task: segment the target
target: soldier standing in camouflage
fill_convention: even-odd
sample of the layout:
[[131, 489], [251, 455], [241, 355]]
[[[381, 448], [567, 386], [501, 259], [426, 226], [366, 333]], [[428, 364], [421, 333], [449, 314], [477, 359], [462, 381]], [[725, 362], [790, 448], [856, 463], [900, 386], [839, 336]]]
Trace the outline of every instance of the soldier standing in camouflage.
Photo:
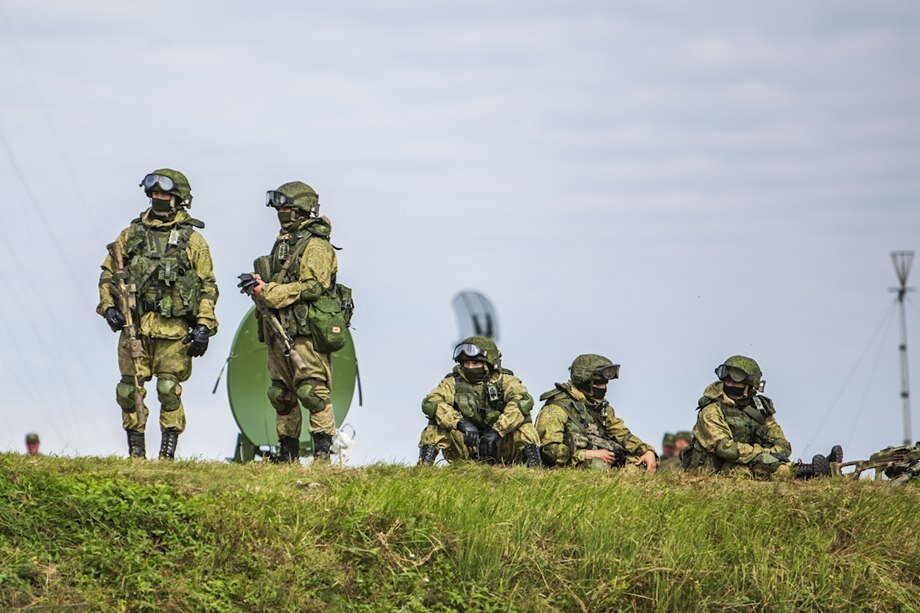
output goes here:
[[763, 390], [761, 369], [755, 360], [736, 354], [714, 370], [720, 380], [708, 386], [699, 402], [697, 422], [693, 429], [693, 446], [682, 456], [688, 459], [685, 465], [688, 469], [714, 473], [743, 475], [763, 479], [806, 479], [830, 475], [829, 461], [840, 462], [842, 458], [842, 449], [836, 445], [828, 456], [815, 455], [811, 464], [791, 463], [789, 458], [792, 448], [775, 418], [775, 409], [772, 400], [757, 393]]
[[337, 260], [335, 250], [330, 242], [331, 222], [326, 216], [319, 217], [318, 195], [308, 184], [294, 180], [266, 193], [266, 205], [275, 208], [281, 228], [270, 255], [256, 260], [255, 278], [259, 280], [253, 291], [253, 298], [277, 313], [285, 330], [294, 341], [293, 350], [301, 360], [294, 360], [284, 355], [282, 343], [273, 338], [275, 333], [260, 317], [260, 337], [268, 346], [268, 367], [272, 382], [267, 392], [269, 400], [277, 412], [276, 425], [280, 451], [276, 459], [283, 462], [295, 462], [300, 456], [300, 438], [303, 421], [300, 405], [309, 412], [309, 429], [313, 439], [315, 461], [328, 462], [333, 437], [336, 433], [330, 392], [332, 384], [331, 354], [321, 352], [315, 347], [308, 321], [310, 304], [335, 287]]
[[[181, 396], [183, 383], [191, 376], [192, 358], [203, 355], [218, 327], [215, 310], [218, 292], [208, 245], [198, 231], [205, 225], [187, 214], [193, 200], [189, 182], [181, 172], [161, 168], [145, 176], [140, 186], [150, 200], [150, 208], [121, 232], [103, 265], [99, 283], [100, 300], [97, 310], [115, 333], [121, 331], [118, 358], [121, 379], [116, 388], [116, 399], [121, 410], [131, 458], [146, 456], [145, 431], [149, 411], [143, 401], [146, 395], [144, 384], [155, 377], [157, 394], [161, 407], [159, 423], [162, 434], [159, 458], [174, 459], [179, 434], [186, 428], [186, 418]], [[138, 355], [133, 355], [125, 331], [126, 317], [116, 292], [115, 268], [125, 271], [127, 287], [132, 288], [130, 317], [137, 327]], [[114, 262], [112, 254], [114, 250], [123, 255], [123, 262]]]
[[524, 385], [512, 372], [501, 367], [501, 353], [490, 338], [474, 336], [466, 339], [456, 346], [453, 357], [457, 365], [422, 402], [422, 410], [430, 422], [421, 435], [419, 464], [431, 466], [440, 450], [449, 462], [472, 459], [487, 462], [511, 463], [524, 462], [531, 467], [541, 467], [538, 438], [530, 417], [534, 402]]
[[542, 444], [541, 450], [544, 463], [550, 466], [571, 466], [601, 468], [645, 466], [646, 471], [654, 473], [657, 469], [657, 458], [653, 448], [631, 433], [605, 398], [609, 381], [618, 378], [619, 366], [603, 356], [591, 354], [577, 356], [570, 367], [570, 379], [540, 397], [545, 403], [536, 420], [536, 428]]

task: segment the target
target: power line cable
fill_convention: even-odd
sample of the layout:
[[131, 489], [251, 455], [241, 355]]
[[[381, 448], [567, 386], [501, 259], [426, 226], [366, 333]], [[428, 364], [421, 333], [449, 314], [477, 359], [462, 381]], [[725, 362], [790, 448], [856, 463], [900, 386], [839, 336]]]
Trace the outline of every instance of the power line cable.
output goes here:
[[37, 102], [38, 107], [42, 113], [48, 125], [51, 136], [64, 167], [70, 179], [72, 188], [82, 209], [83, 209], [92, 228], [99, 227], [83, 193], [76, 174], [63, 146], [55, 123], [43, 96], [19, 46], [10, 23], [3, 10], [0, 2], [0, 20], [3, 24], [12, 47]]
[[857, 425], [862, 414], [866, 406], [866, 402], [886, 345], [885, 341], [888, 337], [895, 318], [890, 318], [881, 337], [881, 342], [879, 344], [874, 363], [870, 370], [868, 378], [859, 403], [857, 412], [852, 422], [846, 441], [845, 448], [849, 448]]
[[802, 452], [803, 454], [808, 451], [815, 438], [822, 430], [828, 419], [839, 402], [842, 398], [844, 393], [852, 381], [860, 366], [879, 336], [882, 329], [893, 316], [895, 312], [896, 299], [891, 304], [876, 328], [869, 341], [861, 353], [852, 369], [844, 380], [843, 384], [824, 413], [820, 421], [809, 439]]

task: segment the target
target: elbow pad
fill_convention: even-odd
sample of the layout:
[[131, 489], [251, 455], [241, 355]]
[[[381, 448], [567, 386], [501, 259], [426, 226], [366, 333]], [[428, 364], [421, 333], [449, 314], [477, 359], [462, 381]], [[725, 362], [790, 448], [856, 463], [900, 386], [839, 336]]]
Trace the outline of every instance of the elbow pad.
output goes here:
[[714, 453], [720, 458], [729, 462], [736, 462], [740, 455], [740, 452], [736, 444], [733, 440], [725, 438], [726, 439], [721, 439], [716, 443]]
[[309, 281], [307, 284], [307, 288], [301, 291], [300, 300], [305, 301], [311, 301], [315, 300], [323, 294], [324, 289], [317, 281]]
[[425, 415], [430, 418], [433, 418], [437, 409], [438, 404], [439, 404], [437, 400], [430, 397], [426, 397], [422, 402], [422, 410]]

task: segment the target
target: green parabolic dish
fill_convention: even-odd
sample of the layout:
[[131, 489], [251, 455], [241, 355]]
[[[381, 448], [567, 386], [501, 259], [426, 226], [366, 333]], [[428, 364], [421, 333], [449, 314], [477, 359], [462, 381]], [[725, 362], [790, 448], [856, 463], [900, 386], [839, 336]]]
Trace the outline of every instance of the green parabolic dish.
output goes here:
[[[260, 447], [278, 445], [275, 422], [276, 412], [267, 399], [266, 392], [271, 382], [267, 367], [267, 345], [258, 341], [254, 306], [242, 320], [234, 338], [227, 373], [227, 387], [231, 410], [241, 432], [253, 444]], [[346, 346], [332, 355], [333, 383], [331, 392], [336, 425], [341, 426], [348, 412], [354, 395], [357, 372], [356, 354], [352, 337], [348, 330]], [[300, 436], [301, 446], [306, 453], [313, 447], [309, 431], [309, 414], [300, 406], [303, 416], [303, 425]]]

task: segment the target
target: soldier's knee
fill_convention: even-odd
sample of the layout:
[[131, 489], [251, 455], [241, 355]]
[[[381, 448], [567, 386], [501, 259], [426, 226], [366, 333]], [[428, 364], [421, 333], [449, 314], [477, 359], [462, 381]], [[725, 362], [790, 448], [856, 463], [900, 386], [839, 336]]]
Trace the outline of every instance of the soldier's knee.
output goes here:
[[307, 410], [312, 413], [317, 413], [325, 409], [328, 399], [323, 397], [318, 393], [317, 386], [323, 382], [316, 380], [312, 380], [308, 379], [301, 382], [297, 388], [296, 393], [300, 401]]
[[291, 413], [296, 406], [296, 402], [292, 396], [289, 389], [279, 380], [273, 380], [267, 391], [267, 396], [270, 403], [279, 415], [287, 415]]
[[171, 375], [162, 375], [158, 377], [156, 386], [159, 401], [163, 411], [176, 411], [181, 405], [181, 388], [177, 379]]
[[116, 387], [116, 402], [123, 411], [128, 413], [135, 412], [136, 409], [134, 397], [136, 388], [133, 381], [133, 377], [127, 376], [122, 378]]

